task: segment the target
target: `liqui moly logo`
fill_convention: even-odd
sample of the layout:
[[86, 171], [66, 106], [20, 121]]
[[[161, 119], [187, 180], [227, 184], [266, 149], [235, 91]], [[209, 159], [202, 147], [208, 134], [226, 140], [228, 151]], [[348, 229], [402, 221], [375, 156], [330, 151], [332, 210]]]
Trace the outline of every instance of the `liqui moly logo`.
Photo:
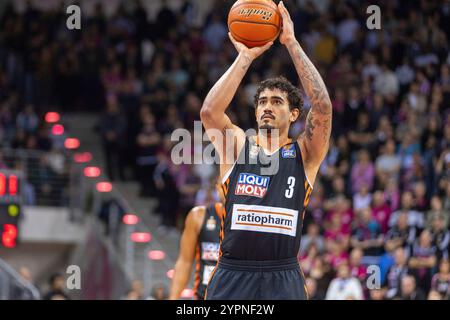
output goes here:
[[253, 174], [245, 173], [241, 173], [239, 176], [235, 191], [235, 195], [244, 195], [256, 197], [263, 198], [267, 191], [270, 179], [269, 177], [264, 177]]

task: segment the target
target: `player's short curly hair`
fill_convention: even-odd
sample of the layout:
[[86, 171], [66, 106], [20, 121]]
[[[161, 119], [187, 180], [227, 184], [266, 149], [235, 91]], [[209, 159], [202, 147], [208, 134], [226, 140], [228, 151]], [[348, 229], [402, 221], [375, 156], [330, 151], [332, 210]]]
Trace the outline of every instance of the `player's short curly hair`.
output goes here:
[[290, 110], [297, 108], [302, 112], [303, 106], [303, 101], [302, 96], [300, 90], [296, 87], [288, 80], [284, 77], [280, 76], [278, 77], [270, 78], [263, 81], [259, 84], [256, 93], [254, 97], [254, 107], [256, 108], [258, 104], [258, 100], [261, 92], [267, 89], [273, 90], [274, 89], [279, 89], [279, 90], [287, 93], [289, 105]]

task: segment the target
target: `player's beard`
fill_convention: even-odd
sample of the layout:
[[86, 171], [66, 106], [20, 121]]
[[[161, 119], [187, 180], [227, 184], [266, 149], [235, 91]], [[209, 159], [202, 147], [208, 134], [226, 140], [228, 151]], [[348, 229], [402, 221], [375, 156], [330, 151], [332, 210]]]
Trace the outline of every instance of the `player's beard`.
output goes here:
[[275, 127], [269, 124], [262, 124], [259, 128], [259, 130], [263, 130], [260, 132], [270, 134], [273, 129], [275, 129]]

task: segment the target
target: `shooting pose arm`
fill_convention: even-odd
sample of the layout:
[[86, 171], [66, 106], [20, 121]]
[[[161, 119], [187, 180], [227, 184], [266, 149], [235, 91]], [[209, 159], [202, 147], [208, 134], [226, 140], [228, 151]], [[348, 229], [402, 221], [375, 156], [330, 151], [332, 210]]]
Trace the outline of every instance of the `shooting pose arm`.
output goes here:
[[226, 72], [216, 83], [210, 91], [204, 101], [200, 114], [203, 125], [207, 131], [208, 137], [214, 145], [216, 150], [219, 154], [221, 162], [220, 175], [222, 177], [228, 169], [232, 166], [245, 142], [245, 135], [242, 129], [232, 123], [230, 119], [225, 112], [232, 100], [240, 84], [252, 62], [271, 46], [272, 42], [268, 43], [262, 47], [248, 48], [243, 44], [237, 41], [229, 34], [230, 39], [238, 52], [238, 56]]
[[300, 136], [298, 141], [301, 148], [305, 170], [311, 184], [313, 184], [319, 167], [325, 156], [328, 150], [332, 124], [332, 105], [325, 85], [319, 73], [301, 47], [295, 36], [293, 23], [287, 10], [281, 1], [278, 7], [282, 16], [283, 24], [283, 29], [280, 38], [280, 42], [287, 48], [292, 59], [301, 82], [306, 94], [311, 102], [311, 108], [308, 113], [306, 120], [306, 126], [304, 134]]

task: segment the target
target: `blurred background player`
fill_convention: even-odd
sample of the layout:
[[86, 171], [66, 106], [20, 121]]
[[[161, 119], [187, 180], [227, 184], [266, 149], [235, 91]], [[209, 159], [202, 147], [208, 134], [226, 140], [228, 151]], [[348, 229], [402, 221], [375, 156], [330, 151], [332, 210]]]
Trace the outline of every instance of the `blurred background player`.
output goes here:
[[222, 202], [217, 202], [208, 206], [198, 206], [191, 209], [186, 218], [184, 230], [181, 237], [180, 246], [180, 252], [175, 267], [169, 299], [174, 300], [179, 299], [183, 290], [187, 287], [191, 273], [192, 265], [195, 259], [195, 282], [194, 291], [195, 299], [200, 300], [204, 299], [205, 290], [213, 270], [215, 268], [219, 254], [219, 237], [224, 198], [220, 186], [216, 188]]

